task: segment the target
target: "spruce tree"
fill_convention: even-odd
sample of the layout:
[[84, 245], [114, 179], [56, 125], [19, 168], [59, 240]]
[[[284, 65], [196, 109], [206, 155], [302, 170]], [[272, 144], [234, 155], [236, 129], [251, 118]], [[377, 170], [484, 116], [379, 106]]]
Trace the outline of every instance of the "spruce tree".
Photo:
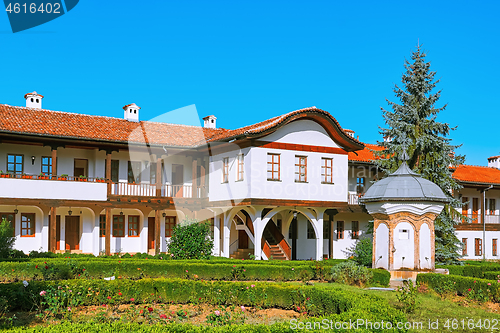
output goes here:
[[425, 60], [426, 55], [419, 44], [416, 49], [411, 55], [411, 61], [405, 60], [405, 71], [402, 76], [402, 89], [396, 84], [393, 90], [400, 104], [386, 100], [392, 110], [382, 108], [383, 116], [388, 128], [380, 128], [380, 132], [386, 140], [380, 143], [386, 149], [380, 152], [374, 151], [377, 156], [382, 157], [376, 162], [385, 172], [394, 172], [401, 163], [400, 158], [404, 145], [410, 158], [408, 164], [412, 170], [419, 173], [425, 178], [437, 184], [449, 196], [451, 201], [437, 218], [435, 222], [435, 241], [436, 262], [447, 263], [456, 263], [460, 256], [458, 252], [462, 245], [455, 235], [455, 223], [454, 218], [457, 214], [453, 207], [458, 207], [461, 203], [452, 196], [461, 187], [452, 177], [452, 169], [465, 161], [464, 156], [455, 155], [454, 150], [460, 146], [451, 145], [451, 141], [448, 137], [451, 131], [457, 129], [436, 120], [438, 113], [445, 110], [447, 105], [436, 107], [442, 91], [432, 92], [440, 80], [435, 80], [436, 72], [430, 70], [430, 63]]

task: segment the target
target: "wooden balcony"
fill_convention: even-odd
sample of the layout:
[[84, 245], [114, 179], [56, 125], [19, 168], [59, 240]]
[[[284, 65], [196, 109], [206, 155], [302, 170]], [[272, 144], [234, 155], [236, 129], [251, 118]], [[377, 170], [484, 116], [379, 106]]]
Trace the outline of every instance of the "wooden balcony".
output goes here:
[[160, 191], [157, 193], [157, 185], [146, 183], [137, 184], [121, 182], [119, 183], [111, 183], [110, 194], [120, 196], [130, 196], [153, 197], [161, 197], [184, 198], [201, 198], [206, 196], [204, 189], [204, 187], [196, 187], [194, 194], [192, 184], [184, 185], [176, 185], [164, 184], [160, 186]]
[[[480, 213], [475, 213], [471, 214], [467, 214], [463, 215], [467, 218], [459, 219], [458, 223], [469, 224], [482, 224], [482, 217]], [[500, 224], [500, 215], [496, 214], [486, 214], [485, 217], [485, 223], [488, 224]]]

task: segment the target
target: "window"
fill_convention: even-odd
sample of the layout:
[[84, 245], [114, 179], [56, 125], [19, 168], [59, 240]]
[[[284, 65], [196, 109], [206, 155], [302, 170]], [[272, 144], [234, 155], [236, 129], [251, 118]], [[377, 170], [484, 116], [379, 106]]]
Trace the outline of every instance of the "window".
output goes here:
[[337, 239], [344, 239], [344, 221], [337, 221]]
[[295, 156], [295, 182], [307, 182], [307, 157], [305, 156]]
[[169, 216], [165, 217], [165, 237], [171, 237], [173, 232], [173, 230], [176, 224], [176, 216]]
[[487, 214], [490, 215], [495, 215], [496, 213], [496, 200], [494, 199], [489, 199], [489, 203], [488, 208], [486, 211]]
[[467, 255], [467, 240], [469, 239], [465, 238], [462, 238], [462, 255], [465, 256]]
[[9, 222], [10, 222], [10, 224], [13, 229], [13, 236], [15, 236], [15, 213], [0, 213], [0, 223], [2, 223], [3, 219], [4, 219]]
[[359, 177], [357, 178], [356, 187], [356, 192], [359, 196], [359, 194], [364, 194], [365, 190], [365, 178], [363, 177]]
[[492, 239], [492, 254], [493, 256], [497, 256], [498, 255], [497, 252], [497, 239]]
[[267, 176], [268, 180], [280, 180], [280, 154], [276, 154], [268, 153], [267, 156]]
[[74, 159], [74, 176], [77, 177], [83, 176], [84, 177], [88, 177], [88, 160], [86, 159]]
[[229, 159], [230, 158], [227, 157], [223, 158], [222, 178], [222, 182], [225, 183], [229, 182], [228, 181], [229, 165]]
[[239, 154], [237, 160], [237, 181], [242, 181], [244, 178], [244, 156], [243, 154]]
[[359, 239], [359, 221], [352, 221], [352, 239]]
[[125, 235], [125, 216], [123, 215], [114, 215], [113, 218], [112, 233], [113, 237], [124, 237]]
[[115, 183], [118, 183], [119, 179], [119, 160], [111, 160], [111, 181]]
[[7, 172], [12, 173], [18, 174], [22, 174], [24, 171], [23, 164], [24, 166], [24, 155], [10, 154], [8, 154], [7, 159]]
[[323, 223], [323, 239], [330, 239], [331, 222], [329, 220], [327, 221], [324, 220]]
[[139, 216], [128, 216], [128, 236], [131, 237], [138, 237], [139, 235]]
[[475, 238], [475, 256], [481, 256], [482, 254], [482, 239], [478, 238]]
[[143, 164], [139, 161], [128, 161], [128, 183], [140, 183], [141, 181], [141, 164]]
[[333, 168], [333, 159], [331, 158], [322, 158], [321, 165], [321, 175], [322, 183], [329, 184], [333, 184], [333, 176], [332, 172]]
[[310, 221], [307, 221], [307, 239], [315, 239], [315, 231]]
[[35, 214], [33, 213], [22, 213], [21, 216], [21, 237], [34, 237], [35, 235]]
[[157, 163], [150, 163], [149, 170], [150, 168], [150, 184], [156, 184], [156, 181]]
[[41, 172], [46, 175], [52, 175], [52, 157], [42, 156], [41, 161]]
[[[469, 198], [467, 197], [462, 197], [462, 215], [466, 216], [466, 218], [468, 214], [469, 202]], [[463, 218], [462, 223], [468, 223], [469, 221]]]
[[100, 215], [99, 218], [99, 227], [100, 227], [99, 231], [100, 237], [105, 237], [106, 225], [106, 215]]

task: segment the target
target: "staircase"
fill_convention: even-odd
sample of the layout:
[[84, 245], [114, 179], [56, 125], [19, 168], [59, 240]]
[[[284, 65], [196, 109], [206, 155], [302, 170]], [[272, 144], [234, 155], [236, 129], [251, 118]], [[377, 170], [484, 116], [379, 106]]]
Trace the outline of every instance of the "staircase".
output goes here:
[[265, 229], [263, 233], [263, 238], [269, 247], [269, 257], [272, 257], [273, 260], [287, 260], [286, 254], [284, 252], [278, 244], [280, 244], [279, 243], [273, 235], [273, 234], [268, 226], [271, 224], [275, 224], [271, 221]]
[[251, 249], [239, 249], [229, 256], [231, 257], [229, 258], [238, 259], [250, 259], [249, 254], [253, 254], [255, 250]]

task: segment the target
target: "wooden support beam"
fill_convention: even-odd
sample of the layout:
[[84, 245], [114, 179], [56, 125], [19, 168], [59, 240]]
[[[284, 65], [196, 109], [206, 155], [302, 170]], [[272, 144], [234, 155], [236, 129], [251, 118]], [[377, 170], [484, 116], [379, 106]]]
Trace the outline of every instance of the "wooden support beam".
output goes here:
[[105, 238], [105, 254], [107, 255], [111, 255], [110, 247], [111, 231], [111, 225], [112, 221], [111, 208], [106, 208], [105, 212], [106, 216]]
[[111, 153], [107, 153], [106, 156], [106, 163], [105, 170], [107, 186], [107, 195], [109, 196], [111, 193]]
[[56, 160], [57, 162], [57, 148], [51, 150], [52, 155], [51, 160], [52, 158], [52, 179], [57, 179], [57, 165]]
[[161, 221], [160, 214], [160, 210], [155, 210], [155, 255], [159, 254], [160, 252], [160, 234], [161, 230], [160, 225]]
[[157, 158], [156, 169], [156, 195], [157, 197], [161, 197], [161, 184], [162, 186], [161, 171], [162, 160], [161, 158]]
[[197, 198], [197, 160], [194, 156], [193, 158], [192, 165], [192, 196], [193, 198]]
[[56, 224], [57, 226], [56, 219], [56, 207], [51, 207], [50, 210], [49, 231], [49, 251], [55, 253], [56, 249]]
[[205, 197], [206, 196], [205, 179], [205, 166], [202, 164], [200, 167], [200, 186], [202, 190], [201, 191], [201, 197]]

